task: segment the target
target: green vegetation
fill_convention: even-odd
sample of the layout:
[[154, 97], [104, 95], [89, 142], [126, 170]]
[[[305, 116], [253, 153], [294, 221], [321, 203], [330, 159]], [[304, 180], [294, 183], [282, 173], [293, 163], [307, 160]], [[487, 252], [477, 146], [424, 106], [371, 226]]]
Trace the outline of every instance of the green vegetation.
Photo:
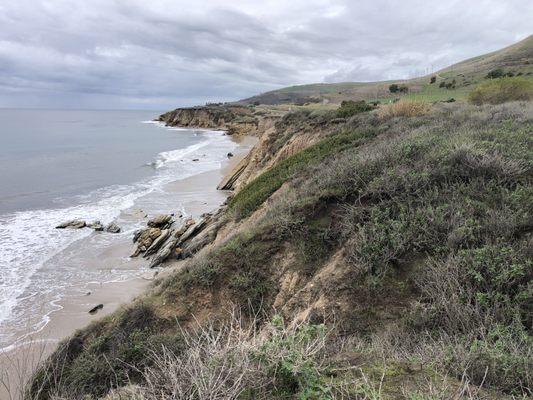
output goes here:
[[350, 147], [354, 147], [363, 143], [374, 135], [373, 130], [360, 131], [358, 130], [347, 133], [338, 134], [328, 138], [281, 162], [255, 179], [232, 198], [229, 205], [230, 210], [234, 212], [238, 219], [245, 218], [255, 211], [261, 204], [285, 182], [293, 176], [310, 165], [318, 163], [328, 156], [342, 151]]
[[506, 76], [506, 75], [501, 67], [496, 69], [492, 70], [487, 74], [485, 78], [488, 79], [495, 79], [500, 78]]
[[[224, 227], [228, 235], [156, 283], [146, 298], [80, 332], [64, 343], [34, 377], [29, 398], [98, 398], [117, 388], [115, 400], [128, 389], [140, 400], [158, 400], [178, 395], [201, 400], [208, 398], [336, 399], [341, 398], [406, 399], [486, 399], [519, 398], [531, 395], [533, 362], [531, 244], [533, 240], [533, 104], [529, 102], [476, 106], [463, 103], [429, 104], [403, 100], [374, 112], [356, 112], [352, 117], [340, 120], [334, 110], [319, 114], [307, 111], [287, 115], [275, 126], [278, 136], [266, 144], [265, 154], [277, 154], [293, 139], [322, 138], [314, 144], [276, 164], [243, 187], [230, 201]], [[496, 84], [517, 78], [500, 78], [486, 83]], [[237, 224], [262, 206], [262, 211]]]
[[389, 87], [390, 94], [391, 93], [407, 93], [408, 91], [408, 86], [404, 85], [392, 84]]
[[73, 337], [62, 343], [52, 356], [36, 373], [29, 389], [32, 399], [47, 399], [58, 392], [67, 393], [69, 398], [80, 398], [87, 395], [97, 398], [107, 393], [110, 388], [121, 386], [141, 379], [140, 370], [153, 364], [147, 355], [163, 346], [179, 354], [184, 344], [177, 332], [164, 333], [170, 322], [158, 317], [153, 306], [147, 303], [138, 302], [124, 310], [113, 318], [107, 318], [89, 326], [84, 332], [77, 332]]
[[363, 100], [359, 101], [343, 101], [338, 109], [336, 113], [337, 117], [342, 118], [346, 118], [351, 117], [359, 113], [369, 111], [373, 109], [374, 107]]
[[445, 101], [451, 98], [458, 100], [465, 100], [472, 88], [464, 87], [457, 87], [454, 89], [439, 88], [438, 85], [424, 84], [420, 90], [416, 92], [412, 92], [405, 96], [406, 99], [415, 101], [424, 102], [440, 102]]
[[486, 104], [498, 104], [510, 101], [525, 101], [533, 99], [533, 80], [520, 77], [505, 77], [485, 82], [477, 86], [470, 94], [468, 98], [470, 102], [477, 105]]

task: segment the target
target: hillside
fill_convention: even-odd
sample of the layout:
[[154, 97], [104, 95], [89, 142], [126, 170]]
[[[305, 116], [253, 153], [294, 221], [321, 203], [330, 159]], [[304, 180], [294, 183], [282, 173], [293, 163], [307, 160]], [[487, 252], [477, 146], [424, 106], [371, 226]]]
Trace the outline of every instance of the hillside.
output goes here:
[[[120, 395], [157, 400], [176, 390], [198, 390], [195, 379], [206, 379], [207, 393], [236, 390], [240, 396], [215, 398], [338, 398], [342, 392], [354, 398], [416, 398], [417, 393], [445, 393], [445, 399], [469, 390], [480, 398], [499, 398], [531, 391], [531, 282], [533, 119], [532, 103], [511, 103], [498, 106], [436, 105], [421, 116], [391, 118], [378, 112], [366, 112], [341, 122], [333, 115], [317, 115], [306, 111], [287, 115], [264, 131], [238, 182], [240, 189], [223, 210], [213, 242], [189, 260], [175, 262], [171, 275], [159, 280], [147, 294], [125, 309], [84, 329], [64, 343], [36, 376], [32, 387], [36, 397], [44, 399], [57, 392], [71, 399], [87, 395], [102, 396], [112, 387], [127, 385]], [[246, 364], [225, 364], [228, 357], [246, 360]], [[155, 385], [138, 388], [130, 384], [148, 382]], [[221, 383], [211, 381], [224, 371]], [[172, 373], [182, 377], [171, 382]]]
[[[444, 100], [451, 97], [462, 98], [492, 70], [502, 69], [507, 72], [529, 76], [533, 75], [533, 35], [517, 43], [495, 52], [470, 59], [451, 66], [430, 75], [414, 79], [380, 82], [366, 82], [356, 83], [352, 82], [325, 84], [326, 83], [295, 86], [279, 89], [242, 100], [238, 103], [247, 104], [266, 105], [319, 103], [324, 101], [339, 104], [344, 100], [364, 100], [368, 101], [393, 99], [399, 95], [389, 93], [389, 85], [395, 83], [406, 85], [409, 89], [409, 97], [425, 100]], [[450, 82], [456, 81], [454, 90], [437, 87], [442, 82]], [[434, 85], [429, 84], [431, 76], [436, 76], [437, 80]]]
[[[523, 399], [533, 394], [532, 284], [533, 270], [533, 84], [525, 77], [482, 79], [479, 105], [462, 102], [399, 101], [392, 104], [347, 103], [318, 107], [307, 106], [223, 105], [177, 109], [158, 117], [167, 124], [227, 129], [231, 135], [255, 135], [259, 140], [248, 156], [227, 175], [219, 187], [233, 191], [226, 204], [197, 223], [177, 220], [164, 270], [148, 292], [117, 312], [94, 323], [65, 340], [33, 376], [26, 393], [27, 399], [125, 399], [148, 400], [175, 399], [373, 399]], [[512, 54], [528, 54], [522, 45], [466, 64], [490, 69]], [[334, 96], [333, 86], [311, 85], [297, 90], [310, 96]], [[364, 90], [357, 84], [349, 84], [354, 92]]]

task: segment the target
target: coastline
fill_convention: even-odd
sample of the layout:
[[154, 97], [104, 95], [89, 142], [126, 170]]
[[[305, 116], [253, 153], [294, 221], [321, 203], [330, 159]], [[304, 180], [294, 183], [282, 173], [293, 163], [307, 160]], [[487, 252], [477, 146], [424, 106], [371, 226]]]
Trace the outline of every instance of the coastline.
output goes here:
[[[3, 350], [0, 354], [0, 371], [9, 376], [13, 386], [19, 386], [23, 375], [27, 376], [46, 355], [53, 351], [59, 342], [92, 322], [112, 313], [145, 292], [158, 271], [165, 271], [165, 265], [155, 270], [146, 270], [140, 275], [120, 281], [106, 282], [90, 282], [84, 288], [85, 292], [63, 298], [54, 304], [58, 307], [48, 315], [48, 323], [41, 329], [25, 338], [20, 342]], [[227, 198], [228, 192], [217, 190], [217, 185], [249, 152], [257, 140], [250, 136], [229, 136], [237, 145], [232, 157], [222, 163], [221, 168], [169, 183], [166, 188], [170, 198], [174, 196], [189, 216], [197, 218], [204, 213], [215, 211]], [[104, 264], [120, 258], [128, 258], [133, 246], [131, 242], [108, 246], [99, 256], [97, 261]], [[141, 266], [148, 263], [146, 259], [136, 258], [127, 261], [133, 265]], [[103, 303], [103, 308], [93, 315], [87, 313], [90, 308]], [[0, 398], [4, 398], [4, 389], [0, 389]]]

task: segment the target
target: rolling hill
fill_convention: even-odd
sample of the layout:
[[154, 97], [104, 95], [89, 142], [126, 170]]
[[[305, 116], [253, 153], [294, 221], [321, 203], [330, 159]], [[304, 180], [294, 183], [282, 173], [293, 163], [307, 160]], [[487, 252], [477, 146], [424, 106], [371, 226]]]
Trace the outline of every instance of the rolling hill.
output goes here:
[[[507, 72], [529, 76], [533, 75], [533, 34], [522, 41], [497, 51], [469, 59], [438, 71], [434, 74], [417, 78], [406, 80], [371, 82], [350, 82], [326, 84], [322, 83], [294, 86], [284, 88], [264, 93], [239, 101], [244, 104], [262, 104], [266, 105], [318, 103], [322, 102], [338, 104], [344, 100], [384, 100], [393, 98], [398, 96], [390, 93], [388, 88], [390, 84], [395, 83], [406, 85], [409, 89], [409, 96], [426, 100], [441, 100], [451, 97], [462, 98], [492, 70], [501, 69]], [[451, 90], [438, 87], [441, 82], [450, 83], [455, 80], [455, 88]], [[434, 75], [437, 79], [433, 85], [429, 84], [430, 78]]]

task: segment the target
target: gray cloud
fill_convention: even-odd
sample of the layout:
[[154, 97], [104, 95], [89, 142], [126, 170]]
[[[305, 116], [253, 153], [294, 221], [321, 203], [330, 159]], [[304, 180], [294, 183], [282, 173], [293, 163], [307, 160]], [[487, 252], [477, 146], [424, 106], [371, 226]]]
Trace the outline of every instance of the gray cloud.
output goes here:
[[20, 0], [16, 1], [0, 0], [0, 107], [152, 108], [161, 109], [210, 101], [234, 100], [287, 85], [317, 82], [362, 81], [405, 78], [443, 67], [457, 61], [508, 45], [530, 34], [533, 3], [528, 0], [429, 1], [407, 0], [400, 2], [389, 0], [357, 1], [342, 0], [246, 1], [225, 2], [210, 0], [184, 1], [174, 0]]

